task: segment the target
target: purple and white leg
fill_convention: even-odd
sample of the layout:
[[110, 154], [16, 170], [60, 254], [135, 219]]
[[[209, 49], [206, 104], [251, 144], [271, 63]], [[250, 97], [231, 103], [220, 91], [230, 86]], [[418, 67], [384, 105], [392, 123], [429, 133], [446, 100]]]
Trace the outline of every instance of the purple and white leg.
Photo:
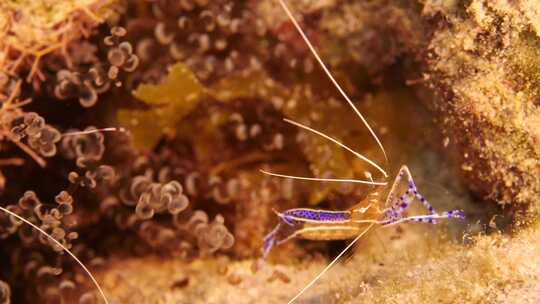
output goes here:
[[422, 204], [426, 207], [430, 214], [436, 214], [435, 210], [423, 195], [419, 193], [415, 183], [409, 170], [407, 166], [403, 165], [395, 179], [394, 184], [389, 195], [390, 202], [392, 202], [394, 197], [397, 190], [397, 186], [400, 182], [404, 175], [406, 176], [408, 183], [408, 189], [397, 199], [392, 207], [400, 214], [411, 204], [413, 200], [405, 202], [405, 197], [412, 193], [415, 197], [419, 199]]
[[263, 255], [263, 259], [266, 259], [267, 256], [270, 251], [275, 244], [276, 240], [276, 234], [278, 230], [280, 227], [281, 223], [278, 223], [274, 229], [264, 237], [263, 244], [263, 249], [262, 251]]
[[401, 195], [396, 203], [391, 208], [387, 208], [384, 212], [385, 216], [385, 218], [382, 223], [384, 225], [390, 224], [395, 222], [398, 221], [403, 218], [402, 214], [405, 209], [414, 201], [414, 197], [407, 200], [405, 200], [405, 198], [407, 194], [407, 192], [402, 195]]
[[452, 218], [463, 219], [465, 218], [463, 210], [454, 210], [445, 212], [441, 214], [432, 214], [416, 216], [403, 217], [397, 220], [389, 222], [384, 224], [386, 226], [394, 225], [403, 222], [411, 221], [427, 223], [431, 224], [435, 224], [437, 219], [441, 219]]
[[450, 211], [446, 211], [441, 214], [436, 214], [438, 213], [433, 214], [417, 216], [412, 216], [403, 218], [402, 221], [414, 221], [435, 224], [435, 219], [441, 219], [452, 218], [463, 219], [465, 218], [463, 210], [454, 210]]
[[409, 191], [413, 191], [412, 192], [428, 210], [431, 214], [435, 214], [436, 213], [434, 209], [431, 205], [419, 192], [410, 172], [406, 166], [403, 166], [402, 171], [403, 169], [406, 175], [407, 175]]
[[[431, 205], [418, 191], [408, 167], [404, 165], [400, 170], [389, 195], [389, 199], [390, 201], [394, 200], [395, 193], [397, 190], [397, 186], [403, 176], [406, 176], [408, 181], [408, 189], [396, 199], [392, 207], [386, 211], [386, 218], [384, 225], [392, 224], [397, 222], [408, 221], [414, 221], [435, 224], [437, 219], [442, 218], [453, 218], [464, 219], [463, 210], [456, 210], [445, 212], [441, 214], [436, 213], [435, 209]], [[402, 216], [403, 212], [408, 208], [415, 198], [418, 198], [430, 213], [429, 215], [405, 217]], [[410, 199], [406, 198], [411, 194], [415, 195]]]

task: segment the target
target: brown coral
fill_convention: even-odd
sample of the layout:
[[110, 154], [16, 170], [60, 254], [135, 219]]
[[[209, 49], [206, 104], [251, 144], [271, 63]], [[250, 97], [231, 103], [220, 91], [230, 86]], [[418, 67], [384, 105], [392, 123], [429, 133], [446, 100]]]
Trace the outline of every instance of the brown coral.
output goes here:
[[0, 65], [2, 69], [11, 73], [17, 73], [21, 68], [28, 71], [27, 80], [30, 81], [35, 79], [44, 80], [40, 67], [40, 62], [43, 57], [54, 52], [59, 52], [63, 55], [69, 67], [71, 63], [68, 52], [69, 43], [82, 37], [87, 37], [95, 26], [105, 21], [113, 12], [111, 8], [115, 1], [107, 0], [89, 0], [76, 2], [68, 1], [49, 1], [45, 2], [35, 1], [4, 1], [0, 6], [1, 13], [0, 18]]

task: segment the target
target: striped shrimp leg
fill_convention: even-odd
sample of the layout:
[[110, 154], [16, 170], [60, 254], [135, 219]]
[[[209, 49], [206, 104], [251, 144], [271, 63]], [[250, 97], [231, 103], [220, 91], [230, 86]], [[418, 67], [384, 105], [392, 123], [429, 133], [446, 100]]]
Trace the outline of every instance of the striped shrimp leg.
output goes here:
[[[385, 212], [389, 218], [398, 219], [402, 217], [402, 214], [416, 198], [419, 200], [432, 215], [436, 214], [435, 210], [423, 195], [420, 194], [409, 170], [407, 166], [403, 165], [400, 169], [398, 174], [395, 179], [388, 195], [386, 202], [386, 206], [391, 206], [385, 210]], [[406, 178], [408, 187], [405, 192], [398, 196], [398, 187], [401, 182], [402, 178]], [[413, 199], [407, 199], [412, 195]], [[436, 223], [434, 219], [432, 223]]]
[[446, 211], [442, 213], [438, 213], [425, 215], [421, 215], [405, 217], [384, 224], [384, 226], [390, 226], [398, 224], [404, 222], [408, 222], [413, 221], [426, 223], [435, 224], [435, 219], [441, 219], [456, 218], [461, 220], [465, 219], [464, 212], [463, 210], [453, 210], [451, 211]]
[[263, 259], [266, 259], [267, 256], [275, 244], [276, 242], [277, 233], [280, 229], [281, 223], [278, 223], [274, 229], [264, 237], [262, 253]]

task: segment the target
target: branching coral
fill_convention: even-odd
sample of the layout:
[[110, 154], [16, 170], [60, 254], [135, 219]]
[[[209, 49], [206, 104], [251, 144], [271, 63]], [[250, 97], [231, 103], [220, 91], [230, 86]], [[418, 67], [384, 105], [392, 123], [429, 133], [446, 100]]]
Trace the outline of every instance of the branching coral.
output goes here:
[[2, 70], [16, 73], [21, 69], [28, 70], [27, 81], [36, 79], [45, 80], [40, 68], [40, 62], [43, 56], [56, 52], [61, 52], [70, 67], [71, 63], [68, 50], [69, 43], [84, 36], [88, 36], [94, 27], [102, 22], [113, 13], [112, 7], [115, 1], [107, 0], [89, 0], [85, 1], [5, 1], [0, 6], [1, 13], [0, 18], [0, 65]]
[[0, 140], [8, 140], [15, 144], [35, 160], [41, 167], [45, 166], [45, 162], [41, 156], [50, 157], [56, 154], [56, 144], [60, 139], [61, 135], [55, 128], [45, 123], [44, 119], [36, 113], [32, 112], [28, 113], [24, 112], [20, 107], [30, 102], [30, 100], [21, 101], [17, 101], [16, 97], [20, 94], [20, 89], [21, 83], [19, 80], [11, 89], [10, 96], [4, 100], [0, 109]]
[[107, 63], [98, 62], [93, 64], [87, 71], [72, 71], [64, 69], [57, 72], [57, 83], [54, 88], [54, 94], [56, 98], [63, 99], [78, 98], [80, 104], [84, 107], [92, 107], [97, 103], [98, 95], [107, 92], [113, 85], [117, 87], [122, 86], [122, 73], [126, 73], [133, 72], [137, 67], [139, 63], [139, 58], [133, 52], [132, 45], [127, 41], [120, 40], [126, 35], [126, 30], [121, 27], [113, 27], [111, 30], [111, 35], [104, 38], [104, 43], [108, 49], [107, 54]]

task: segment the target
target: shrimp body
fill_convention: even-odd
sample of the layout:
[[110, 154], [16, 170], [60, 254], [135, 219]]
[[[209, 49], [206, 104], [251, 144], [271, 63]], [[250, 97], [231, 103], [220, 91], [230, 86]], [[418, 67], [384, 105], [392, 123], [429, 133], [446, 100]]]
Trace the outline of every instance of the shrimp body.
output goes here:
[[[364, 199], [347, 210], [335, 211], [329, 210], [302, 208], [289, 209], [282, 212], [276, 212], [279, 218], [278, 225], [264, 238], [263, 256], [266, 256], [275, 244], [280, 244], [294, 238], [313, 240], [341, 240], [354, 239], [365, 232], [374, 225], [389, 226], [409, 221], [421, 222], [435, 224], [437, 219], [452, 218], [463, 219], [463, 210], [448, 211], [438, 214], [429, 203], [418, 191], [408, 168], [404, 164], [399, 171], [387, 196], [383, 200], [384, 187], [377, 187]], [[414, 200], [420, 201], [429, 212], [429, 214], [412, 216], [404, 216], [404, 212]], [[407, 189], [401, 194], [398, 186], [404, 177], [407, 183]], [[385, 207], [384, 210], [378, 207]]]
[[313, 223], [305, 224], [304, 227], [294, 233], [294, 237], [310, 240], [342, 240], [353, 239], [368, 227], [370, 222], [359, 223], [349, 220], [342, 223]]
[[314, 240], [339, 240], [351, 238], [358, 234], [358, 228], [351, 220], [351, 211], [330, 211], [322, 210], [302, 209], [296, 210], [288, 210], [287, 213], [299, 213], [299, 216], [284, 215], [284, 222], [290, 221], [298, 227], [291, 237], [295, 237], [303, 239]]
[[331, 225], [325, 224], [326, 225], [321, 225], [305, 227], [298, 231], [297, 231], [295, 236], [302, 239], [313, 240], [322, 240], [326, 241], [331, 240], [344, 240], [351, 239], [355, 237], [361, 233], [365, 228], [360, 225], [356, 224]]
[[377, 207], [380, 203], [379, 196], [379, 192], [376, 191], [371, 193], [364, 199], [347, 210], [338, 211], [302, 208], [289, 209], [281, 213], [276, 212], [280, 220], [276, 226], [265, 238], [264, 242], [263, 255], [266, 256], [270, 250], [276, 243], [280, 244], [293, 238], [297, 238], [311, 240], [342, 240], [353, 239], [367, 230], [372, 225], [377, 223], [381, 224], [384, 213]]

